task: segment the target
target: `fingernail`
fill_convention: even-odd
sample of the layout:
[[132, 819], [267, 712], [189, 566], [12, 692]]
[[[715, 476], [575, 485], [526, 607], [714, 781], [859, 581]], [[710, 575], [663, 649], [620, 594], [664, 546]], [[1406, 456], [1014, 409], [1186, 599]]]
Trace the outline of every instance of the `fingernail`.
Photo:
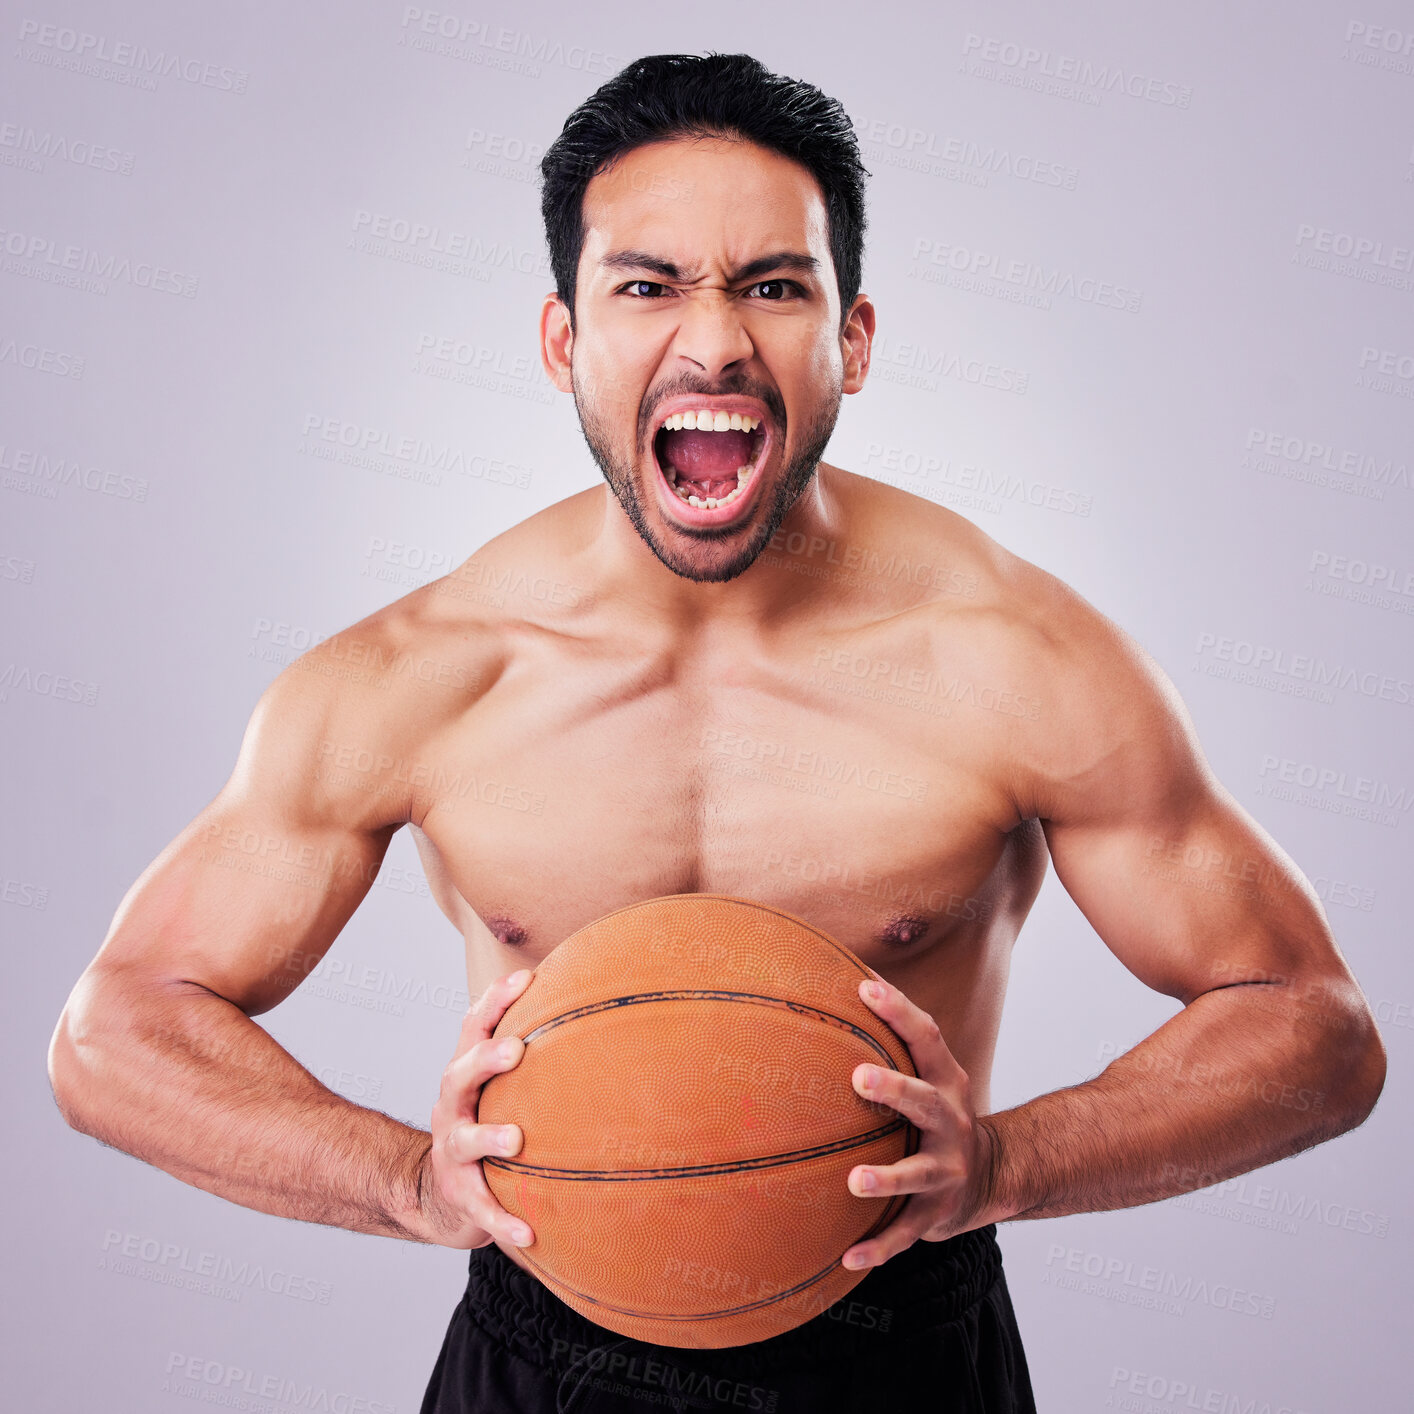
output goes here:
[[496, 1049], [497, 1060], [508, 1061], [515, 1058], [522, 1043], [519, 1038], [507, 1038], [499, 1043]]
[[868, 1068], [862, 1074], [859, 1081], [860, 1088], [867, 1090], [871, 1090], [875, 1088], [879, 1081], [878, 1071], [872, 1068]]
[[529, 978], [531, 974], [529, 970], [522, 969], [512, 973], [508, 979], [508, 983], [513, 986], [519, 986], [524, 984]]
[[850, 1253], [843, 1258], [843, 1263], [847, 1268], [854, 1269], [858, 1269], [868, 1265], [865, 1257], [860, 1254]]
[[871, 1000], [877, 1001], [882, 999], [884, 995], [884, 990], [881, 984], [876, 981], [871, 981], [864, 984], [863, 990], [866, 996]]
[[866, 1172], [861, 1175], [858, 1185], [862, 1193], [870, 1193], [876, 1191], [877, 1187], [877, 1180], [875, 1175], [871, 1172]]
[[515, 1246], [522, 1247], [530, 1245], [533, 1239], [533, 1235], [529, 1229], [524, 1227], [517, 1227], [512, 1229], [512, 1240]]
[[508, 1152], [512, 1150], [516, 1144], [516, 1136], [513, 1131], [503, 1130], [498, 1137], [497, 1143], [499, 1148]]

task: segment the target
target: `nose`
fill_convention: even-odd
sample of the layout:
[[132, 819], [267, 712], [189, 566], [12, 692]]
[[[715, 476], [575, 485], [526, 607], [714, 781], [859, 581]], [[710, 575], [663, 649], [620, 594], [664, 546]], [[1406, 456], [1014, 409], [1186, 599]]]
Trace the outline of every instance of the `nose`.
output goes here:
[[693, 363], [710, 378], [715, 378], [736, 364], [748, 361], [754, 355], [754, 346], [730, 296], [719, 290], [700, 290], [692, 293], [681, 302], [684, 308], [675, 339], [674, 352]]

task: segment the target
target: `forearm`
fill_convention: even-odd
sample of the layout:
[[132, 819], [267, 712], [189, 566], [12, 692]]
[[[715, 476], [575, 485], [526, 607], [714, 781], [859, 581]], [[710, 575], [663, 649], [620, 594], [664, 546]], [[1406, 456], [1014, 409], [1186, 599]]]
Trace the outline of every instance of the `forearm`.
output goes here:
[[260, 1212], [369, 1233], [420, 1239], [417, 1174], [431, 1135], [375, 1111], [351, 1103], [324, 1086], [239, 1008], [211, 992], [191, 985], [178, 990], [92, 979], [65, 1011], [51, 1049], [51, 1073], [62, 1112], [72, 1126], [204, 1190]]
[[1291, 986], [1248, 984], [1205, 992], [1094, 1079], [979, 1120], [990, 1138], [991, 1175], [982, 1221], [1048, 1217], [1141, 1205], [1214, 1183], [1278, 1160], [1352, 1128], [1367, 1116], [1383, 1081], [1383, 1050], [1371, 1034], [1362, 1000], [1325, 988], [1314, 1001]]

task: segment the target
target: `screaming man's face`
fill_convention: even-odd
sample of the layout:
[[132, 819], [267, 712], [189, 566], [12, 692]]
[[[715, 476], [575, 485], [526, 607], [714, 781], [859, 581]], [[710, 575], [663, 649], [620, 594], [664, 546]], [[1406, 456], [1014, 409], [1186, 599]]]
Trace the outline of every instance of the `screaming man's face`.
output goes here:
[[541, 321], [546, 360], [558, 385], [573, 391], [584, 436], [605, 478], [636, 530], [665, 566], [690, 581], [732, 580], [753, 563], [813, 476], [836, 422], [842, 394], [862, 386], [873, 309], [852, 317], [844, 334], [822, 191], [806, 168], [746, 141], [682, 138], [637, 147], [590, 181], [584, 197], [585, 240], [578, 268], [573, 333], [563, 303], [549, 296]]

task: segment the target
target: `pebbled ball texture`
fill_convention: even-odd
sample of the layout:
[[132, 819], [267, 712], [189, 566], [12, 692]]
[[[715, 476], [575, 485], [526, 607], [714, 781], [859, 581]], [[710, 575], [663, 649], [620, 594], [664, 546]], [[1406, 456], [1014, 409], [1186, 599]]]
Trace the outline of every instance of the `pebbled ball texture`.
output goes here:
[[917, 1132], [893, 1110], [865, 1102], [852, 1088], [852, 1069], [864, 1060], [914, 1075], [906, 1045], [858, 998], [858, 983], [872, 973], [850, 951], [799, 918], [771, 907], [724, 895], [688, 894], [648, 900], [607, 914], [569, 937], [549, 955], [495, 1030], [526, 1041], [521, 1062], [483, 1087], [480, 1122], [520, 1124], [525, 1144], [514, 1158], [481, 1161], [493, 1194], [506, 1210], [528, 1221], [537, 1236], [531, 1247], [502, 1249], [581, 1315], [616, 1333], [667, 1346], [712, 1348], [756, 1342], [803, 1324], [848, 1293], [866, 1274], [839, 1265], [846, 1248], [893, 1220], [904, 1200], [855, 1197], [845, 1185], [854, 1165], [893, 1163], [916, 1148]]

